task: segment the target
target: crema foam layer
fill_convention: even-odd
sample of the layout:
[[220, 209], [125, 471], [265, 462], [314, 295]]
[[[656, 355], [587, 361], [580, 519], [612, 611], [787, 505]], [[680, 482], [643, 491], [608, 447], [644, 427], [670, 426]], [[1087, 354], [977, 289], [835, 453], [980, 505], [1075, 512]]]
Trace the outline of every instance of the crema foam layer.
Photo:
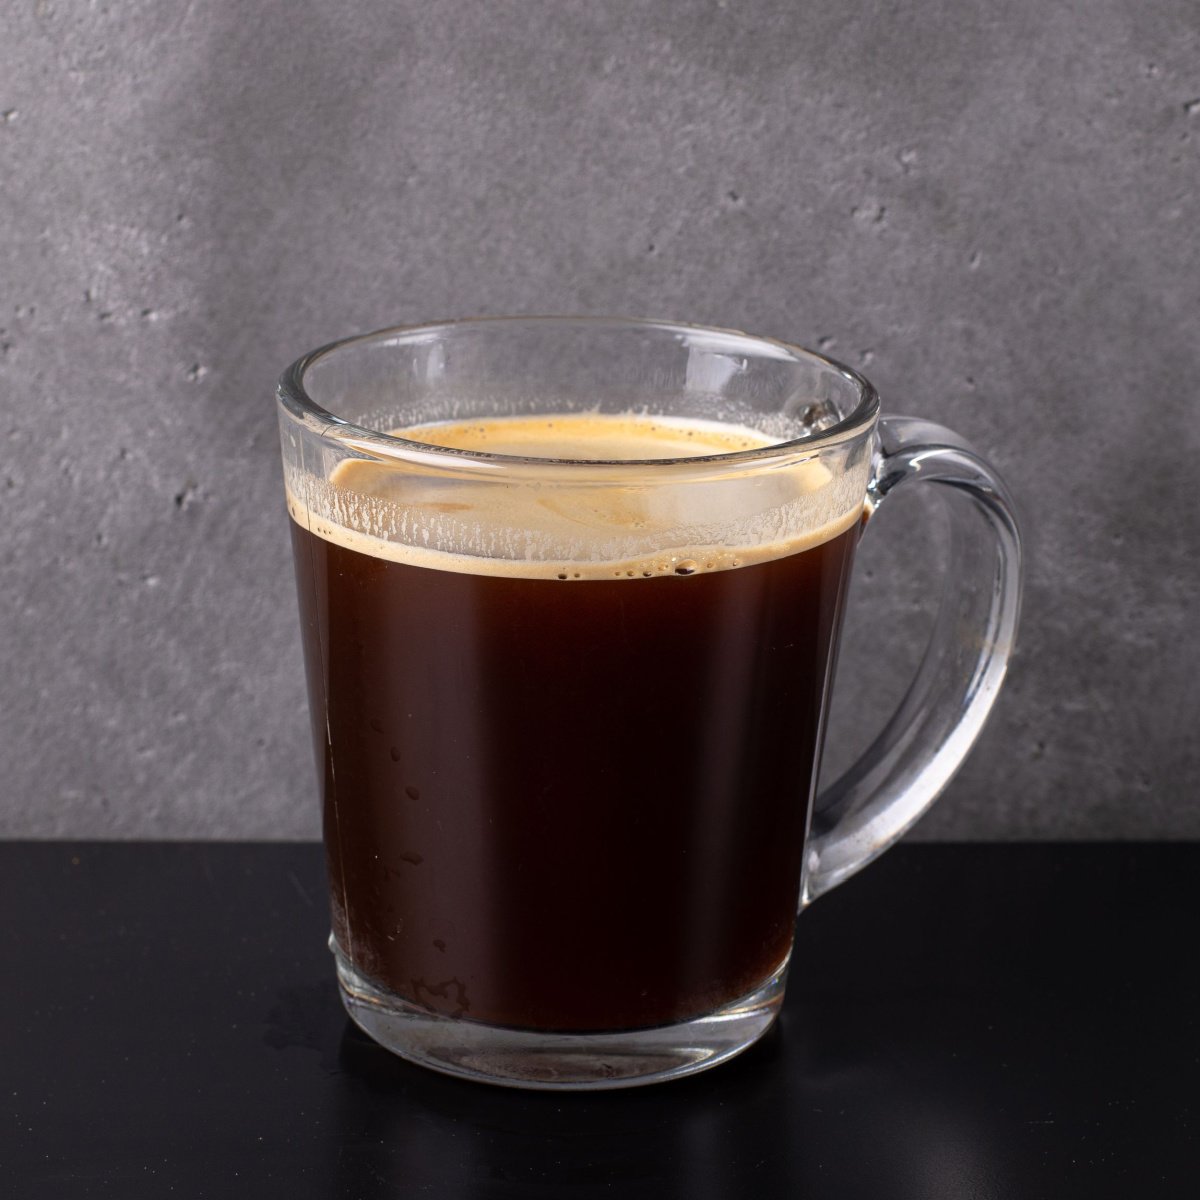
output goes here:
[[770, 439], [746, 427], [707, 422], [649, 417], [637, 415], [586, 413], [426, 425], [395, 431], [395, 435], [422, 442], [467, 451], [542, 458], [617, 462], [683, 458], [733, 453], [770, 445]]
[[[761, 463], [686, 479], [652, 464], [635, 474], [627, 465], [581, 477], [568, 466], [551, 479], [543, 473], [501, 479], [407, 463], [346, 459], [325, 480], [285, 463], [289, 512], [298, 525], [330, 542], [377, 558], [418, 566], [484, 575], [569, 580], [656, 577], [730, 569], [799, 552], [840, 534], [861, 519], [867, 480], [867, 460], [833, 470], [816, 456], [766, 469]], [[480, 453], [603, 463], [692, 458], [766, 447], [775, 441], [747, 427], [674, 418], [586, 413], [454, 422], [394, 430], [395, 435], [426, 444]]]

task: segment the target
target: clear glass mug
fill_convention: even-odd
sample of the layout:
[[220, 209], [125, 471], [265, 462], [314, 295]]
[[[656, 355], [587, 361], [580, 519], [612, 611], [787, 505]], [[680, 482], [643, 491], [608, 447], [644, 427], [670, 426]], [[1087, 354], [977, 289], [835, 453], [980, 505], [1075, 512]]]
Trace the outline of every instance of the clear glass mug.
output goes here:
[[[330, 882], [333, 948], [343, 1000], [353, 1021], [397, 1055], [455, 1076], [530, 1088], [605, 1089], [679, 1077], [718, 1064], [757, 1041], [780, 1011], [797, 912], [885, 850], [928, 808], [968, 753], [996, 697], [1014, 644], [1022, 564], [1014, 509], [996, 472], [952, 432], [924, 421], [879, 416], [877, 393], [857, 372], [801, 348], [729, 331], [627, 319], [511, 318], [392, 329], [330, 345], [299, 360], [282, 377], [277, 396]], [[946, 499], [951, 531], [948, 573], [932, 640], [898, 712], [854, 767], [819, 796], [813, 796], [842, 610], [859, 530], [896, 487], [924, 480]]]

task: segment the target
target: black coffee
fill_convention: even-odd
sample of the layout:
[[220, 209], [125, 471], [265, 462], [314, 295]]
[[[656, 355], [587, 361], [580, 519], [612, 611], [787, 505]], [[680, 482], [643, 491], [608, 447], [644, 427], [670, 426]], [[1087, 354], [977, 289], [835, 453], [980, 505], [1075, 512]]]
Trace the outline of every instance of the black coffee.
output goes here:
[[834, 644], [858, 531], [853, 515], [831, 536], [786, 553], [731, 552], [647, 563], [500, 564], [456, 556], [441, 570], [434, 556], [371, 546], [324, 524], [311, 533], [304, 510], [293, 502], [293, 538], [317, 755], [323, 776], [324, 818], [337, 942], [358, 972], [382, 987], [432, 1012], [522, 1028], [592, 1032], [660, 1025], [706, 1013], [756, 988], [782, 964], [791, 946], [803, 847]]

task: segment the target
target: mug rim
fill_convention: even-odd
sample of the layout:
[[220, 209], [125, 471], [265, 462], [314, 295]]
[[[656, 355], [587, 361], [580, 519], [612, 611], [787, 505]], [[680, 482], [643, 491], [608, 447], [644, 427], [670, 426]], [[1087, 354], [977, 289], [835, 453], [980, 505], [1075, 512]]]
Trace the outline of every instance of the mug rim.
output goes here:
[[[637, 469], [653, 467], [745, 466], [798, 451], [816, 453], [870, 432], [879, 416], [879, 396], [873, 385], [860, 372], [828, 356], [793, 343], [732, 328], [671, 320], [620, 316], [563, 315], [495, 315], [393, 325], [331, 341], [298, 358], [286, 368], [278, 382], [275, 399], [292, 416], [319, 436], [336, 441], [351, 450], [391, 460], [498, 470], [523, 467]], [[648, 459], [586, 459], [515, 455], [442, 446], [362, 427], [329, 411], [310, 397], [304, 383], [306, 373], [321, 360], [356, 346], [392, 339], [436, 336], [437, 332], [487, 324], [660, 329], [664, 333], [704, 334], [746, 341], [748, 350], [769, 348], [793, 361], [815, 362], [847, 380], [858, 390], [858, 403], [839, 422], [818, 432], [749, 449], [712, 454]]]

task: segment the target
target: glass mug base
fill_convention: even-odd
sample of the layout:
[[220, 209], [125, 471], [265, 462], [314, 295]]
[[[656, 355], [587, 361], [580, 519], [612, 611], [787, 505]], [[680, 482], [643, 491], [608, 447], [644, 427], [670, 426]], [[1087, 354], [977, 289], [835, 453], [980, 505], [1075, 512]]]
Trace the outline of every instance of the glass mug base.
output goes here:
[[485, 1083], [535, 1090], [602, 1090], [650, 1084], [683, 1077], [714, 1067], [749, 1048], [767, 1032], [778, 1014], [784, 997], [787, 960], [760, 986], [719, 1009], [684, 1022], [651, 1028], [594, 1033], [554, 1033], [492, 1025], [431, 1013], [372, 983], [356, 971], [330, 936], [343, 1005], [355, 1024], [383, 1047], [406, 1060], [450, 1076]]

